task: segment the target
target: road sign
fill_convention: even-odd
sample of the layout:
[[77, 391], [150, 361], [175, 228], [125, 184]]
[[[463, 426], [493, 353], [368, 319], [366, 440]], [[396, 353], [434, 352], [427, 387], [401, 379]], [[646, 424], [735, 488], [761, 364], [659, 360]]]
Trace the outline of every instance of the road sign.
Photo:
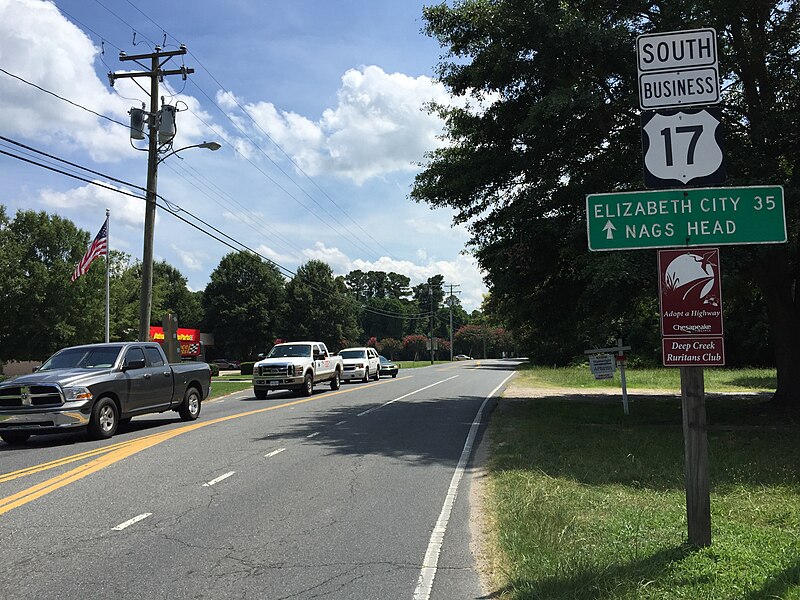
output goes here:
[[720, 263], [718, 248], [692, 248], [694, 249], [659, 250], [658, 255], [660, 315], [662, 337], [691, 335], [718, 336], [723, 335]]
[[640, 108], [645, 109], [680, 107], [713, 104], [719, 103], [719, 81], [716, 30], [709, 28], [648, 34], [637, 37], [636, 47], [640, 97]]
[[787, 240], [782, 186], [754, 186], [748, 187], [697, 188], [594, 194], [586, 195], [588, 248], [593, 251], [631, 249], [685, 247], [715, 245], [783, 243]]
[[722, 337], [694, 336], [682, 338], [662, 338], [662, 354], [664, 366], [693, 366], [697, 367], [704, 366], [725, 366], [724, 341]]
[[644, 163], [644, 181], [647, 188], [668, 188], [690, 183], [694, 185], [705, 185], [722, 183], [725, 179], [725, 172], [722, 145], [721, 110], [717, 108], [708, 108], [661, 112], [644, 111], [641, 116]]

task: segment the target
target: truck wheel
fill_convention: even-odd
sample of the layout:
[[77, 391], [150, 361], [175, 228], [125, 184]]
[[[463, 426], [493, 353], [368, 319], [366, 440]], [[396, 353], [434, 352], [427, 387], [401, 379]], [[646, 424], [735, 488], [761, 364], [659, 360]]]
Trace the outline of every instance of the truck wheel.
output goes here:
[[305, 396], [311, 396], [313, 393], [313, 377], [311, 373], [307, 372], [304, 377], [303, 384], [301, 390], [301, 394]]
[[116, 431], [119, 424], [119, 415], [117, 407], [111, 398], [107, 397], [101, 397], [95, 404], [92, 410], [92, 415], [88, 427], [88, 431], [90, 438], [98, 440], [111, 438]]
[[254, 394], [257, 399], [262, 400], [266, 399], [268, 395], [268, 390], [262, 389], [255, 389], [254, 387]]
[[201, 397], [196, 387], [188, 387], [185, 393], [184, 399], [178, 410], [180, 416], [183, 421], [192, 421], [198, 418], [201, 410]]
[[338, 368], [335, 372], [334, 376], [330, 381], [330, 386], [331, 390], [336, 390], [340, 389], [341, 385], [341, 380], [339, 370], [338, 372]]
[[369, 374], [369, 366], [367, 365], [365, 369], [365, 372], [362, 382], [365, 383], [369, 382], [370, 375]]
[[22, 432], [4, 432], [0, 434], [0, 438], [8, 444], [11, 445], [20, 445], [27, 441], [31, 435], [30, 433]]
[[378, 366], [374, 375], [374, 379], [377, 381], [381, 380], [380, 379], [380, 370]]

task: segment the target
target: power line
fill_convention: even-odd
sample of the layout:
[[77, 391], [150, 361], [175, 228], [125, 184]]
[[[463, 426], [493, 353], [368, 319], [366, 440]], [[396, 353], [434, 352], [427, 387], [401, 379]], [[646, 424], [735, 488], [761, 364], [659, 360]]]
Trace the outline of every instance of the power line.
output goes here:
[[[155, 203], [161, 208], [173, 216], [215, 240], [236, 251], [246, 250], [256, 256], [274, 266], [286, 276], [296, 277], [297, 273], [258, 252], [189, 211], [171, 203], [162, 196], [157, 195], [164, 204]], [[29, 158], [0, 150], [0, 154], [52, 171], [83, 182], [144, 201], [145, 197], [93, 180], [81, 176]], [[120, 180], [99, 172], [36, 149], [1, 135], [0, 139], [55, 160], [100, 176], [108, 178], [127, 186], [142, 190], [140, 186]], [[430, 317], [429, 313], [408, 314], [372, 308], [361, 303], [360, 308], [367, 312], [371, 312], [381, 316], [413, 320]], [[222, 237], [218, 237], [178, 214], [182, 212], [187, 214]], [[329, 292], [315, 286], [305, 278], [305, 283], [314, 290], [326, 296], [330, 296]], [[239, 246], [239, 248], [221, 238], [226, 238]]]
[[[312, 178], [297, 163], [269, 133], [263, 129], [246, 108], [242, 106], [235, 97], [202, 62], [197, 56], [190, 52], [189, 54], [217, 85], [224, 92], [228, 94], [236, 105], [265, 137], [279, 150], [304, 177], [314, 185], [328, 200], [372, 241], [386, 252], [387, 256], [391, 257], [391, 252], [387, 249], [356, 221]], [[246, 133], [234, 122], [229, 115], [196, 84], [192, 81], [195, 86], [237, 129], [243, 135], [301, 191], [329, 216], [335, 220], [338, 224], [344, 226], [338, 218], [330, 213], [323, 207], [276, 162]], [[172, 37], [179, 45], [181, 42], [130, 0], [125, 0], [128, 4], [164, 33], [165, 37]], [[94, 0], [134, 31], [137, 31], [133, 26], [100, 2], [99, 0]], [[362, 246], [369, 253], [373, 252], [366, 246]], [[281, 187], [284, 192], [288, 193], [285, 189]], [[293, 199], [297, 199], [290, 195]]]

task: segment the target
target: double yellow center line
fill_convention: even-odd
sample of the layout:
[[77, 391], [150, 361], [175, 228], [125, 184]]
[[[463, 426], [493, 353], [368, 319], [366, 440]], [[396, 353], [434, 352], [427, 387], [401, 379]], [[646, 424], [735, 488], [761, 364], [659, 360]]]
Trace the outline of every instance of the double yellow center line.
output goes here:
[[[98, 457], [91, 461], [12, 495], [0, 499], [0, 515], [4, 514], [85, 477], [132, 455], [183, 434], [212, 425], [231, 420], [293, 406], [357, 390], [353, 389], [326, 393], [322, 396], [305, 398], [277, 405], [195, 423], [167, 431], [149, 435], [103, 447], [0, 475], [0, 483], [31, 475], [92, 457]], [[392, 382], [387, 380], [357, 387], [359, 390]]]

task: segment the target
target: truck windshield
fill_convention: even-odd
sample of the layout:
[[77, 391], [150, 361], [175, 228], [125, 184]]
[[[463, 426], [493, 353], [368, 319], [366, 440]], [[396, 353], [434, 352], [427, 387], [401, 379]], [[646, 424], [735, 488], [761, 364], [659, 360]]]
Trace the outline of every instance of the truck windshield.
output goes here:
[[311, 345], [307, 344], [297, 344], [299, 345], [290, 344], [288, 345], [274, 346], [267, 356], [267, 358], [299, 357], [306, 358], [311, 357]]
[[344, 359], [366, 359], [366, 351], [362, 350], [344, 350], [339, 352], [339, 355]]
[[105, 369], [110, 368], [114, 365], [123, 346], [105, 346], [94, 348], [72, 348], [66, 349], [55, 354], [43, 364], [39, 371], [45, 371], [61, 369], [81, 368], [88, 369]]

